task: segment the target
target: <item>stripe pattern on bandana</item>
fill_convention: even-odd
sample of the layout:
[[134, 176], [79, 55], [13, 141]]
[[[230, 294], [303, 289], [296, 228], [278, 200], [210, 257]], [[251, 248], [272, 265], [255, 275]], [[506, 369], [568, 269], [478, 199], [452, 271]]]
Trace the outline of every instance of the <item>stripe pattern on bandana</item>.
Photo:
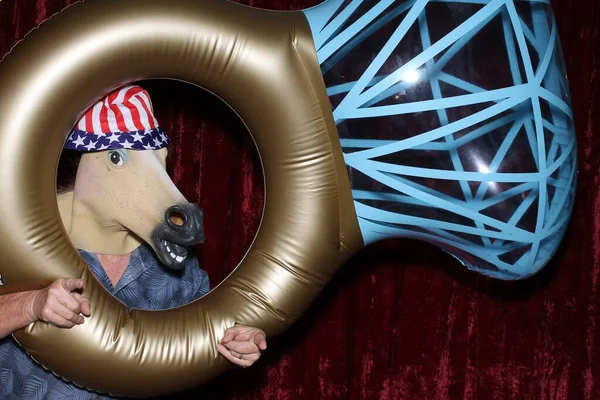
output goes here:
[[166, 147], [170, 144], [170, 139], [160, 127], [153, 113], [153, 108], [149, 94], [142, 87], [131, 85], [119, 89], [109, 94], [88, 110], [72, 131], [65, 144], [64, 148], [86, 152], [100, 151], [120, 148], [136, 150], [156, 150]]

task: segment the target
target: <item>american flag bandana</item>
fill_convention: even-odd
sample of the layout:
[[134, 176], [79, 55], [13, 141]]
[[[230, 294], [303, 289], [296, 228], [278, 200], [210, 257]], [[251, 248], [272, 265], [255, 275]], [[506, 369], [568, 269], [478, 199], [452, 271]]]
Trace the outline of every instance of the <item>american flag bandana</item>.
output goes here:
[[109, 94], [89, 109], [76, 125], [69, 136], [64, 146], [68, 149], [89, 152], [123, 148], [137, 150], [155, 150], [166, 147], [170, 144], [170, 139], [160, 127], [153, 114], [153, 108], [149, 94], [141, 87], [132, 85], [120, 88]]

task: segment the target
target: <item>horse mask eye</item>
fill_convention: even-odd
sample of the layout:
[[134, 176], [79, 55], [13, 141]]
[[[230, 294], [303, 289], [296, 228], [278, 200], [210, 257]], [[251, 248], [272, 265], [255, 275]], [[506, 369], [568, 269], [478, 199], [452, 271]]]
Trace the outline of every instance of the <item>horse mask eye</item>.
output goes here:
[[124, 165], [127, 160], [127, 155], [126, 151], [122, 150], [118, 149], [120, 150], [112, 150], [108, 152], [108, 158], [111, 164], [117, 167], [120, 167]]

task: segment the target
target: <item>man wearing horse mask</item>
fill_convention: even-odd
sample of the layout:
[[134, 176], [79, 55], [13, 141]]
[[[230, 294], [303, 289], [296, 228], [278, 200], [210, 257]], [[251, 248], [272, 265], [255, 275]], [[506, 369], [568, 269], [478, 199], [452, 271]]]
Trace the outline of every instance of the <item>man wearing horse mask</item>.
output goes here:
[[[199, 268], [197, 259], [188, 253], [188, 248], [203, 242], [203, 216], [198, 206], [187, 202], [168, 176], [165, 167], [169, 139], [154, 117], [151, 101], [147, 92], [139, 86], [128, 86], [112, 92], [87, 111], [70, 134], [65, 145], [67, 152], [77, 152], [79, 161], [74, 182], [57, 196], [62, 219], [71, 240], [90, 269], [107, 290], [129, 307], [143, 309], [165, 309], [190, 303], [210, 291], [207, 274]], [[44, 289], [0, 296], [0, 398], [29, 398], [33, 393], [44, 398], [100, 398], [96, 395], [68, 384], [36, 364], [8, 335], [32, 322], [40, 320], [66, 329], [85, 322], [84, 316], [90, 316], [92, 304], [79, 293], [85, 283], [82, 279], [64, 278]], [[239, 325], [227, 329], [218, 347], [219, 352], [233, 363], [245, 367], [251, 366], [266, 348], [266, 336], [260, 329]]]

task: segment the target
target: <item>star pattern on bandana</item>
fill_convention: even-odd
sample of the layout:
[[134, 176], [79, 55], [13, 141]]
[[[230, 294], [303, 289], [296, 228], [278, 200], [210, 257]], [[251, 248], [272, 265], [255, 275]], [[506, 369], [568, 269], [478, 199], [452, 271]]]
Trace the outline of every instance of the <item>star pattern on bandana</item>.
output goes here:
[[170, 140], [166, 134], [159, 128], [129, 132], [104, 134], [98, 135], [75, 129], [69, 137], [64, 147], [69, 149], [87, 152], [100, 151], [122, 148], [136, 150], [156, 150], [166, 147], [170, 144]]
[[73, 141], [73, 145], [76, 146], [84, 146], [84, 139], [83, 137], [79, 137]]
[[135, 142], [141, 142], [143, 139], [145, 137], [138, 132], [136, 132], [131, 136]]
[[97, 148], [96, 147], [97, 142], [90, 140], [88, 144], [84, 146], [83, 146], [87, 151], [91, 151]]

